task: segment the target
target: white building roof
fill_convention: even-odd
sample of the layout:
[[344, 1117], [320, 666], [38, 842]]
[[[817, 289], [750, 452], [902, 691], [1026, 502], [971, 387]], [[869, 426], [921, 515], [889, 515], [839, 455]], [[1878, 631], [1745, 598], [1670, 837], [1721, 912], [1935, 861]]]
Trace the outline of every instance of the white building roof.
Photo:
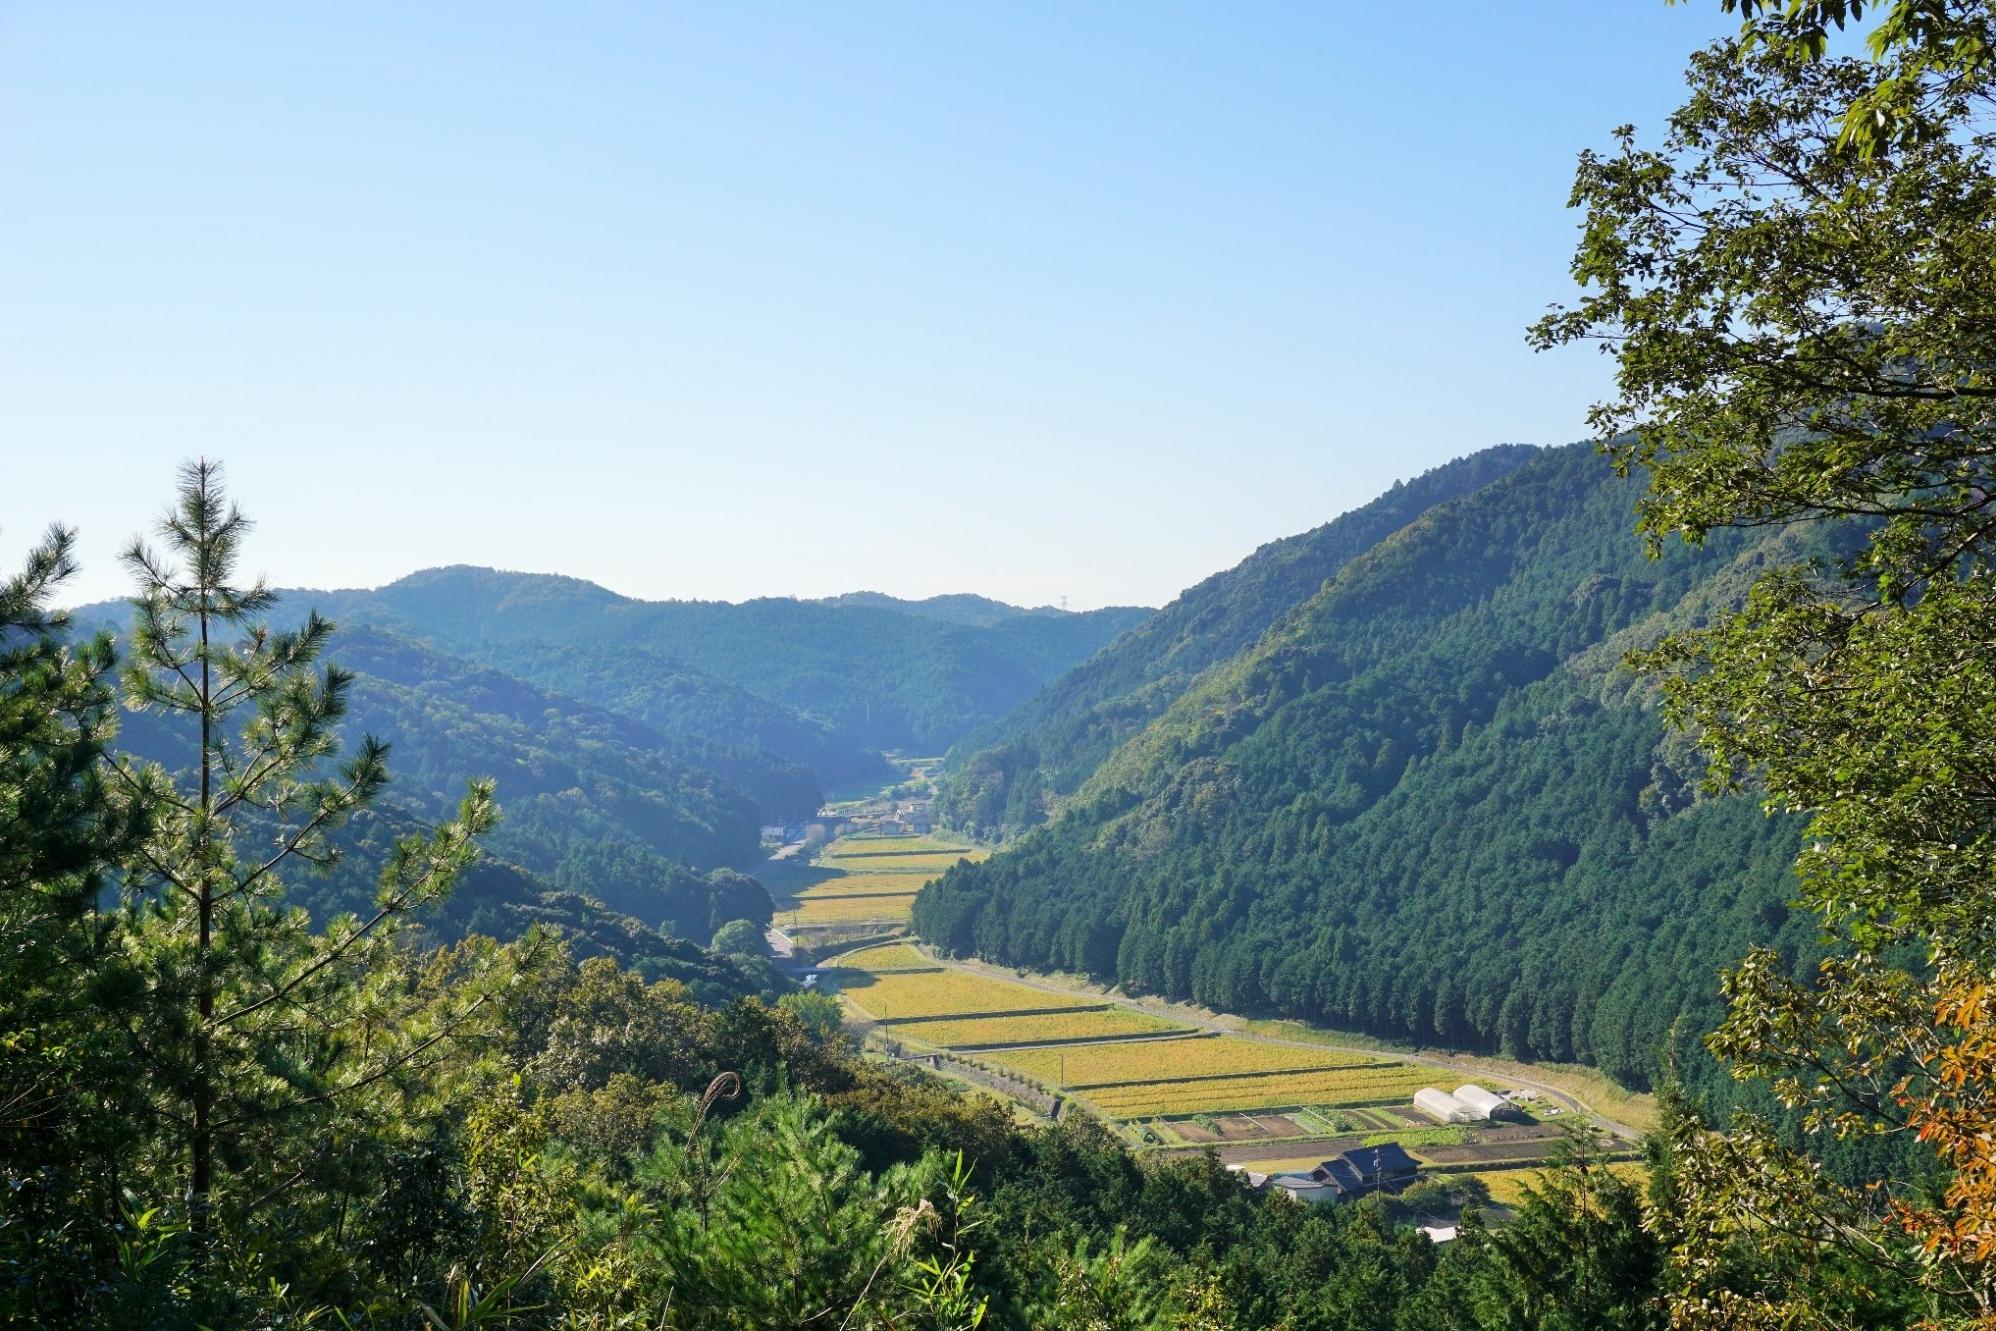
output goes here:
[[1486, 1117], [1493, 1115], [1509, 1107], [1505, 1098], [1475, 1084], [1465, 1084], [1453, 1092], [1454, 1098], [1463, 1103], [1478, 1110]]
[[1427, 1087], [1417, 1092], [1413, 1098], [1413, 1107], [1443, 1123], [1467, 1123], [1481, 1121], [1487, 1118], [1487, 1113], [1464, 1102], [1448, 1092], [1435, 1087]]

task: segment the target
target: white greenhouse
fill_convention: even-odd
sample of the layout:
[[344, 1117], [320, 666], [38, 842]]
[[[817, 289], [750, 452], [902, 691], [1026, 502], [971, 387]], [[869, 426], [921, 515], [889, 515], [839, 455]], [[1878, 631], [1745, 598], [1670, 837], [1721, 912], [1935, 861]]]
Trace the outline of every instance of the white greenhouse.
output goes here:
[[1480, 1117], [1488, 1119], [1503, 1117], [1509, 1113], [1511, 1106], [1505, 1098], [1477, 1085], [1466, 1084], [1453, 1091], [1453, 1098], [1459, 1102], [1478, 1112]]
[[1485, 1121], [1486, 1115], [1447, 1092], [1436, 1087], [1427, 1087], [1417, 1092], [1413, 1098], [1413, 1107], [1442, 1123], [1461, 1124]]

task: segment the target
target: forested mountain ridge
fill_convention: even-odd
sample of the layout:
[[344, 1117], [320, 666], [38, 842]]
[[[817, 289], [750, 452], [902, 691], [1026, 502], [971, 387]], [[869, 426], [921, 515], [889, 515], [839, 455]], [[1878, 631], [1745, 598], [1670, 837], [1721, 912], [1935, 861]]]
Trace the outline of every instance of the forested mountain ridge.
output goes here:
[[943, 594], [912, 600], [872, 591], [858, 591], [817, 599], [815, 603], [835, 607], [869, 606], [965, 626], [986, 627], [1022, 616], [1050, 617], [1066, 613], [1051, 606], [1028, 608], [973, 594]]
[[1433, 506], [1504, 477], [1539, 451], [1528, 445], [1498, 445], [1440, 466], [1309, 532], [1265, 544], [1237, 566], [1209, 577], [1011, 712], [962, 739], [950, 753], [949, 774], [939, 794], [938, 809], [950, 823], [976, 835], [1010, 836], [1043, 822], [1057, 803], [1071, 795], [1116, 746], [1166, 709], [1205, 671], [1245, 648], [1346, 564]]
[[[447, 818], [457, 793], [473, 778], [493, 778], [504, 801], [505, 815], [487, 842], [493, 855], [516, 868], [482, 879], [475, 870], [459, 906], [470, 912], [481, 904], [480, 885], [496, 885], [492, 906], [524, 929], [530, 897], [566, 893], [576, 899], [560, 909], [593, 930], [628, 931], [602, 911], [702, 944], [729, 918], [769, 919], [770, 901], [758, 882], [734, 869], [757, 858], [760, 811], [752, 797], [641, 724], [376, 628], [362, 625], [337, 629], [331, 647], [342, 667], [352, 672], [352, 709], [342, 730], [350, 748], [365, 731], [390, 744], [396, 764], [388, 825], [400, 827]], [[328, 881], [306, 877], [294, 887], [294, 898], [320, 916], [364, 904], [386, 843], [362, 820], [353, 865]], [[175, 768], [188, 760], [194, 738], [157, 713], [136, 713], [125, 720], [119, 747]], [[798, 772], [799, 790], [814, 796], [815, 788]]]
[[1485, 487], [1432, 508], [1344, 568], [1260, 641], [1202, 679], [1092, 773], [1063, 817], [981, 864], [957, 867], [916, 901], [914, 924], [933, 943], [1011, 964], [1077, 970], [1233, 1012], [1273, 1014], [1530, 1058], [1589, 1061], [1639, 1085], [1679, 1015], [1710, 1025], [1717, 972], [1755, 941], [1777, 941], [1791, 956], [1807, 952], [1813, 930], [1786, 914], [1798, 833], [1742, 797], [1705, 799], [1695, 787], [1703, 766], [1685, 739], [1667, 736], [1650, 687], [1620, 666], [1625, 650], [1726, 608], [1762, 564], [1804, 555], [1811, 533], [1715, 533], [1707, 546], [1649, 561], [1630, 529], [1637, 484], [1616, 479], [1587, 446], [1547, 451]]
[[[1040, 610], [998, 614], [981, 598], [938, 598], [914, 604], [861, 595], [830, 603], [770, 597], [741, 603], [632, 600], [576, 579], [455, 566], [416, 573], [378, 590], [300, 593], [340, 618], [382, 622], [445, 648], [668, 728], [684, 725], [716, 742], [754, 742], [785, 758], [811, 765], [822, 781], [870, 771], [868, 751], [893, 748], [939, 752], [969, 730], [999, 715], [1151, 613], [1142, 608], [1114, 608], [1080, 613]], [[680, 689], [660, 694], [654, 682], [662, 676], [682, 680]]]
[[[559, 939], [577, 960], [604, 956], [648, 980], [670, 979], [685, 985], [701, 1002], [716, 1003], [783, 987], [764, 963], [724, 957], [691, 940], [711, 937], [706, 918], [744, 905], [716, 886], [753, 886], [752, 880], [726, 869], [702, 876], [675, 865], [661, 889], [670, 887], [669, 901], [677, 917], [661, 928], [606, 905], [586, 887], [555, 888], [536, 873], [489, 851], [464, 868], [450, 896], [426, 908], [410, 921], [412, 938], [420, 948], [457, 944], [474, 935], [516, 942], [536, 928]], [[349, 912], [363, 918], [375, 901], [378, 876], [397, 838], [420, 833], [433, 821], [392, 805], [361, 815], [331, 838], [341, 857], [326, 871], [295, 871], [284, 885], [286, 898], [321, 922]]]

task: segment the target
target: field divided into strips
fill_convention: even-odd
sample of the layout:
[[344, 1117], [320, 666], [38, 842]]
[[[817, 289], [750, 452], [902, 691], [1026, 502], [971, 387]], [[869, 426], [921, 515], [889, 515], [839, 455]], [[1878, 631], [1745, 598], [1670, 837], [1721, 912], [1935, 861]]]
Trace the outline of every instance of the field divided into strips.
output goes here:
[[1061, 1011], [1083, 1008], [1106, 1009], [1109, 1005], [1084, 997], [1048, 993], [1026, 986], [954, 970], [867, 973], [856, 971], [842, 972], [838, 978], [842, 994], [875, 1020], [891, 1023], [926, 1017], [986, 1016]]
[[993, 1054], [991, 1060], [1041, 1080], [1051, 1080], [1064, 1065], [1068, 1085], [1074, 1089], [1159, 1083], [1167, 1079], [1199, 1079], [1223, 1076], [1336, 1068], [1401, 1066], [1392, 1060], [1323, 1050], [1295, 1048], [1219, 1035], [1192, 1041], [1162, 1053], [1135, 1047], [1109, 1046], [1083, 1051], [1067, 1051], [1064, 1059], [1037, 1051]]
[[810, 867], [819, 876], [797, 891], [776, 911], [776, 923], [787, 928], [866, 922], [899, 923], [907, 921], [914, 896], [924, 884], [964, 858], [982, 858], [986, 852], [954, 847], [930, 837], [843, 837], [821, 850]]
[[[1003, 1045], [1063, 1044], [1076, 1041], [1137, 1040], [1169, 1035], [1185, 1029], [1163, 1019], [1125, 1009], [1115, 1007], [1006, 1017], [946, 1017], [895, 1023], [896, 1037], [944, 1048], [959, 1049]], [[1092, 1047], [1085, 1045], [1071, 1045], [1071, 1051]]]
[[1104, 1113], [1120, 1119], [1313, 1106], [1340, 1107], [1400, 1103], [1433, 1080], [1433, 1070], [1406, 1065], [1382, 1067], [1232, 1076], [1203, 1081], [1178, 1081], [1128, 1085], [1074, 1092]]
[[811, 883], [796, 894], [800, 901], [825, 897], [841, 897], [863, 895], [913, 895], [929, 878], [923, 875], [856, 873], [840, 873]]
[[953, 864], [958, 857], [980, 858], [988, 852], [963, 848], [929, 836], [901, 836], [897, 837], [860, 835], [841, 838], [822, 851], [819, 858], [830, 861], [856, 860], [874, 862], [940, 857]]
[[[834, 975], [845, 998], [859, 1011], [891, 1028], [897, 1038], [918, 1046], [969, 1051], [991, 1068], [1062, 1089], [1107, 1118], [1123, 1121], [1303, 1109], [1337, 1110], [1335, 1129], [1388, 1139], [1425, 1140], [1425, 1133], [1459, 1133], [1461, 1129], [1429, 1127], [1396, 1109], [1390, 1117], [1369, 1107], [1406, 1105], [1420, 1088], [1449, 1081], [1449, 1072], [1387, 1056], [1210, 1034], [1091, 995], [1062, 993], [945, 966], [905, 942], [873, 945], [837, 958]], [[841, 899], [817, 898], [806, 906], [830, 906]]]
[[981, 1055], [987, 1062], [1047, 1084], [1059, 1085], [1109, 1117], [1123, 1119], [1318, 1105], [1332, 1107], [1403, 1103], [1437, 1076], [1433, 1069], [1381, 1057], [1285, 1046], [1225, 1036], [1157, 1042], [1099, 1043], [1051, 1049], [1012, 1049]]
[[931, 836], [843, 836], [819, 852], [809, 868], [821, 876], [793, 893], [776, 912], [776, 924], [785, 928], [805, 928], [814, 924], [855, 924], [863, 921], [904, 925], [915, 895], [927, 881], [963, 859], [980, 860], [987, 852], [951, 846]]

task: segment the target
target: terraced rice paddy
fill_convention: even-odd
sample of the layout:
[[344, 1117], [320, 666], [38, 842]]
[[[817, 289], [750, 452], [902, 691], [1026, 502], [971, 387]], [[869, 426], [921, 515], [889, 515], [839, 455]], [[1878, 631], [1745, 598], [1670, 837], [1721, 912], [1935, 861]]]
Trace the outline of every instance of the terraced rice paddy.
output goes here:
[[779, 899], [774, 923], [785, 928], [846, 924], [860, 922], [903, 923], [908, 919], [911, 902], [921, 887], [963, 858], [981, 858], [986, 852], [957, 848], [931, 837], [847, 837], [822, 849], [810, 865], [773, 866], [766, 879]]
[[877, 1020], [894, 1022], [923, 1017], [1004, 1014], [1053, 1011], [1104, 1005], [1084, 997], [1048, 993], [1022, 985], [953, 970], [851, 974], [851, 978], [841, 977], [840, 989], [850, 1001]]
[[1064, 1059], [1036, 1050], [993, 1055], [991, 1060], [1041, 1080], [1051, 1080], [1064, 1065], [1067, 1085], [1079, 1089], [1103, 1086], [1158, 1083], [1168, 1078], [1202, 1078], [1240, 1074], [1331, 1068], [1403, 1066], [1391, 1060], [1324, 1050], [1296, 1048], [1224, 1036], [1194, 1040], [1165, 1051], [1132, 1046], [1107, 1045], [1083, 1051], [1068, 1051]]
[[1009, 1017], [947, 1017], [896, 1024], [896, 1037], [945, 1048], [1007, 1044], [1030, 1044], [1048, 1042], [1126, 1039], [1162, 1035], [1184, 1029], [1157, 1017], [1118, 1007]]

